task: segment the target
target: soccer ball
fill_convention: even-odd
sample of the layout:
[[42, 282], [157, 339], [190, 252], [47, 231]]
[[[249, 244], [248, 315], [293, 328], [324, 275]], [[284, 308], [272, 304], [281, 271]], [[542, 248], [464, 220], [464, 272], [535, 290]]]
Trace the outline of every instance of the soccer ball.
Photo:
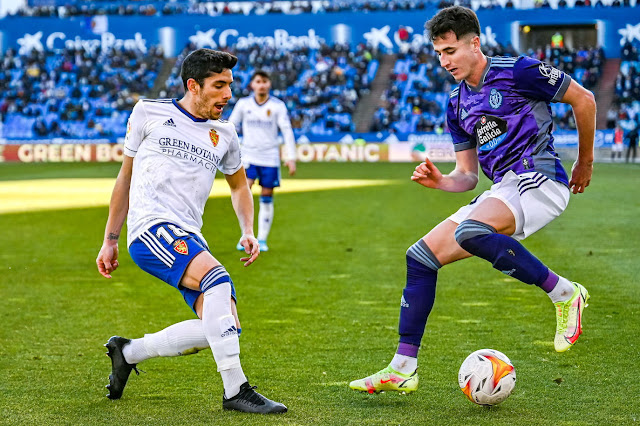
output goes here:
[[470, 354], [461, 365], [458, 376], [459, 385], [462, 391], [467, 397], [471, 401], [479, 405], [491, 406], [496, 405], [504, 401], [511, 393], [515, 387], [516, 377], [515, 370], [511, 362], [507, 356], [500, 352], [492, 349], [481, 349]]

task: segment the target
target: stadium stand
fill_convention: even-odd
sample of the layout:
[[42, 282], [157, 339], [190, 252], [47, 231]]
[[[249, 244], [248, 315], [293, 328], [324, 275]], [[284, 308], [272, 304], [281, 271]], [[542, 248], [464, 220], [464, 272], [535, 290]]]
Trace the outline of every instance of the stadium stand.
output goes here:
[[469, 7], [475, 10], [492, 9], [520, 9], [543, 8], [556, 9], [575, 8], [588, 8], [633, 6], [637, 5], [637, 0], [506, 0], [393, 0], [389, 1], [379, 0], [304, 0], [259, 2], [249, 1], [214, 2], [210, 1], [187, 1], [183, 0], [163, 1], [122, 0], [118, 1], [97, 0], [91, 1], [71, 1], [61, 0], [53, 2], [40, 2], [45, 4], [20, 7], [12, 16], [54, 17], [65, 18], [79, 16], [115, 15], [124, 16], [167, 16], [183, 14], [216, 16], [240, 14], [245, 15], [319, 13], [354, 12], [370, 13], [380, 11], [423, 10], [430, 5], [437, 5], [438, 9], [456, 4]]
[[130, 50], [89, 53], [85, 51], [66, 50], [61, 54], [45, 53], [34, 50], [29, 55], [18, 55], [10, 48], [4, 55], [0, 64], [0, 118], [3, 123], [3, 136], [7, 138], [22, 138], [26, 139], [42, 137], [92, 138], [118, 136], [124, 136], [126, 120], [137, 98], [149, 93], [164, 59], [160, 48], [152, 48], [145, 54]]
[[607, 127], [614, 128], [617, 121], [627, 131], [640, 125], [640, 42], [632, 43], [628, 41], [622, 46], [621, 53], [621, 63], [615, 86], [616, 98], [607, 123]]
[[[10, 138], [65, 137], [74, 138], [119, 137], [124, 136], [126, 119], [136, 99], [150, 95], [163, 60], [161, 48], [153, 48], [145, 55], [135, 51], [118, 51], [90, 53], [66, 50], [61, 56], [34, 51], [29, 55], [18, 55], [12, 50], [7, 51], [0, 66], [0, 117], [3, 123], [3, 137]], [[328, 135], [356, 131], [352, 117], [358, 102], [368, 91], [379, 67], [378, 53], [360, 43], [354, 49], [341, 45], [322, 45], [318, 49], [300, 48], [288, 51], [256, 46], [229, 50], [240, 58], [235, 73], [234, 99], [225, 112], [227, 117], [236, 99], [250, 95], [249, 78], [256, 69], [263, 69], [272, 74], [273, 94], [288, 105], [296, 135]], [[439, 65], [438, 59], [431, 46], [411, 47], [407, 52], [398, 54], [388, 88], [383, 94], [369, 131], [390, 131], [395, 133], [442, 132], [448, 94], [455, 82]], [[591, 89], [597, 84], [604, 60], [602, 49], [553, 49], [548, 46], [527, 53], [569, 73], [580, 83]], [[632, 97], [639, 98], [640, 80], [637, 49], [631, 46], [624, 62], [617, 86], [624, 113], [635, 117], [640, 109], [640, 102], [627, 102]], [[184, 55], [196, 47], [190, 44], [181, 52], [158, 97], [181, 97], [183, 92], [179, 71]], [[574, 129], [573, 114], [566, 104], [553, 104], [557, 124], [560, 129]], [[515, 55], [514, 50], [497, 45], [486, 49], [487, 55]]]
[[[380, 106], [376, 112], [371, 131], [389, 131], [403, 133], [442, 131], [444, 127], [444, 114], [448, 100], [448, 93], [456, 84], [452, 77], [441, 68], [437, 56], [430, 45], [417, 48], [412, 48], [407, 53], [399, 55], [390, 79], [390, 87], [382, 97]], [[598, 82], [604, 61], [604, 52], [598, 48], [582, 48], [576, 49], [547, 47], [528, 51], [527, 56], [535, 57], [552, 65], [571, 75], [575, 80], [589, 89], [593, 89]], [[552, 104], [556, 126], [561, 129], [575, 129], [575, 124], [570, 106], [560, 103]], [[486, 54], [490, 56], [513, 56], [517, 53], [509, 46], [505, 48], [499, 44], [484, 48]]]
[[[370, 82], [374, 79], [378, 65], [375, 53], [361, 43], [353, 49], [342, 45], [322, 45], [318, 49], [302, 48], [286, 51], [273, 48], [253, 46], [240, 49], [232, 48], [228, 50], [239, 58], [238, 66], [234, 70], [234, 97], [225, 111], [225, 118], [229, 115], [237, 99], [250, 95], [249, 81], [255, 69], [261, 69], [270, 73], [272, 80], [272, 94], [285, 102], [290, 112], [295, 134], [330, 135], [336, 132], [349, 132], [355, 130], [352, 118], [356, 105], [361, 96], [369, 91]], [[180, 55], [165, 85], [165, 89], [160, 92], [160, 97], [181, 97], [183, 93], [183, 84], [179, 74], [181, 63], [187, 53], [196, 47], [188, 45]]]

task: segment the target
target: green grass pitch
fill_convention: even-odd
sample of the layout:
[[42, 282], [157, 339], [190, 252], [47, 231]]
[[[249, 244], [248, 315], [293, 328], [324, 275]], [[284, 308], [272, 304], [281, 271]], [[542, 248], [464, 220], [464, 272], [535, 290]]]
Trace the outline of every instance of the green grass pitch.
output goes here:
[[[272, 418], [221, 411], [222, 386], [210, 350], [186, 357], [153, 359], [138, 366], [147, 373], [132, 377], [121, 401], [110, 401], [104, 396], [110, 365], [102, 346], [112, 334], [135, 338], [194, 316], [175, 290], [136, 268], [121, 241], [121, 266], [108, 281], [96, 272], [95, 261], [107, 216], [107, 207], [0, 215], [2, 238], [0, 253], [0, 423], [33, 425], [64, 424], [190, 424], [278, 424], [535, 425], [630, 424], [640, 421], [640, 257], [640, 168], [632, 165], [596, 164], [593, 181], [585, 194], [572, 197], [567, 212], [524, 244], [555, 271], [584, 284], [593, 296], [584, 316], [584, 333], [572, 351], [557, 355], [552, 344], [555, 322], [553, 307], [544, 292], [500, 274], [484, 261], [471, 259], [441, 269], [436, 301], [420, 351], [420, 389], [414, 395], [366, 395], [349, 390], [347, 383], [385, 367], [395, 351], [400, 296], [404, 283], [406, 249], [440, 221], [490, 185], [484, 177], [473, 193], [451, 194], [425, 189], [409, 180], [414, 164], [316, 164], [300, 164], [297, 179], [392, 179], [391, 185], [276, 195], [276, 212], [269, 248], [250, 268], [242, 268], [235, 246], [240, 233], [228, 198], [211, 199], [206, 210], [203, 230], [216, 257], [227, 267], [237, 286], [242, 327], [241, 356], [245, 373], [261, 392], [288, 405], [290, 412]], [[470, 404], [456, 385], [458, 368], [470, 351], [490, 347], [504, 352], [515, 365], [518, 380], [513, 395], [500, 406], [489, 409]], [[61, 177], [116, 177], [119, 164], [0, 165], [0, 180]]]

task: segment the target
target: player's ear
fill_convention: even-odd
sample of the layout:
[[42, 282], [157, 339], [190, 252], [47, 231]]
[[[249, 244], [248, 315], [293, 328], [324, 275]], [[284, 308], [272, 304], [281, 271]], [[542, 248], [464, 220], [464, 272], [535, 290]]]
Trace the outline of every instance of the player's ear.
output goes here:
[[200, 88], [200, 87], [198, 83], [195, 79], [191, 78], [190, 77], [187, 81], [187, 88], [189, 92], [193, 95], [197, 95]]
[[472, 43], [474, 53], [478, 53], [478, 52], [480, 49], [480, 37], [478, 36], [474, 36], [471, 41]]

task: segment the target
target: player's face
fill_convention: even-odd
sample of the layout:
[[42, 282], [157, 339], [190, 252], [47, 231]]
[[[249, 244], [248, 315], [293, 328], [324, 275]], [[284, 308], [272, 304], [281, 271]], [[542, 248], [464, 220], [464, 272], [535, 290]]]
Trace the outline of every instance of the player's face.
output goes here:
[[477, 61], [477, 54], [480, 48], [479, 37], [475, 36], [466, 36], [459, 40], [453, 31], [449, 31], [442, 36], [433, 41], [434, 50], [438, 54], [441, 66], [451, 73], [454, 78], [459, 81], [468, 79], [474, 72]]
[[255, 94], [262, 96], [267, 95], [271, 88], [271, 81], [264, 77], [260, 76], [256, 76], [250, 83], [251, 87]]
[[232, 73], [230, 69], [225, 69], [220, 73], [211, 75], [205, 79], [202, 88], [196, 82], [195, 87], [196, 93], [194, 93], [196, 113], [199, 117], [216, 120], [221, 116], [224, 107], [232, 97], [231, 86], [233, 79]]

